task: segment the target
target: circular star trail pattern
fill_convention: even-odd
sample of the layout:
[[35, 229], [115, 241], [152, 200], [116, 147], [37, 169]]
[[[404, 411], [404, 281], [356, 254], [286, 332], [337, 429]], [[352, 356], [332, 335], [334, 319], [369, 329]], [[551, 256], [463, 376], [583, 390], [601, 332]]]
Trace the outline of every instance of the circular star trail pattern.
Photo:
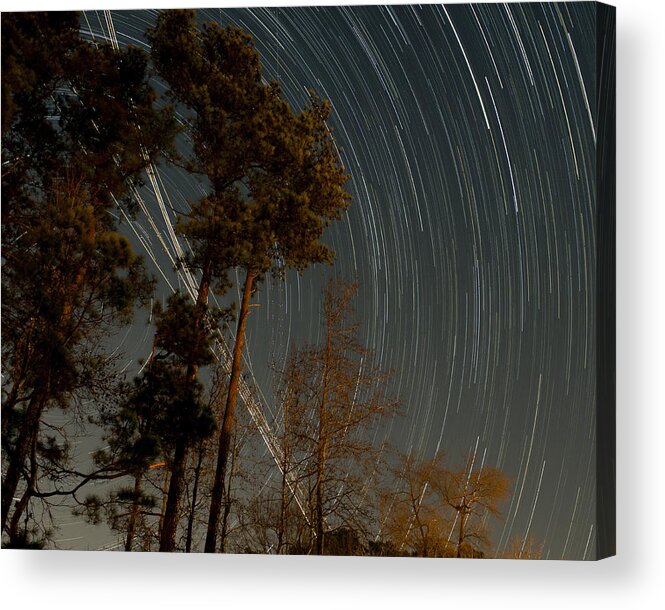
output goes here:
[[[310, 88], [332, 102], [331, 126], [348, 173], [352, 204], [344, 219], [328, 229], [325, 239], [338, 254], [332, 268], [317, 267], [262, 287], [248, 327], [247, 367], [270, 419], [275, 363], [283, 362], [294, 345], [317, 341], [320, 330], [321, 289], [333, 274], [360, 281], [356, 309], [363, 322], [361, 339], [384, 367], [396, 371], [392, 389], [401, 397], [405, 413], [385, 434], [398, 448], [427, 456], [444, 451], [453, 463], [472, 453], [478, 462], [500, 468], [512, 479], [514, 492], [492, 537], [499, 554], [516, 535], [544, 542], [543, 558], [593, 559], [595, 551], [595, 239], [595, 11], [593, 3], [545, 4], [314, 7], [201, 10], [198, 18], [236, 24], [254, 36], [266, 79], [276, 79], [294, 108], [302, 108]], [[134, 224], [165, 283], [177, 288], [179, 279], [155, 234], [169, 234], [148, 191], [145, 198], [155, 226], [140, 216]], [[155, 21], [156, 11], [111, 12], [118, 43], [145, 45], [143, 31]], [[205, 188], [181, 173], [161, 167], [160, 179], [173, 207], [182, 209]], [[99, 39], [109, 35], [109, 23], [102, 12], [87, 11], [81, 24]], [[151, 333], [145, 329], [143, 351], [149, 348]]]

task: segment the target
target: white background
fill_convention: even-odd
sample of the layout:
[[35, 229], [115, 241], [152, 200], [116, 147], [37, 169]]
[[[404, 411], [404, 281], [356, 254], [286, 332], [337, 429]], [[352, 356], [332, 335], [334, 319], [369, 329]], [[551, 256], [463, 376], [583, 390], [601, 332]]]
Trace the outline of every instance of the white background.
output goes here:
[[[0, 597], [4, 608], [115, 608], [212, 607], [267, 608], [398, 608], [429, 607], [476, 608], [648, 608], [665, 607], [665, 535], [665, 471], [662, 451], [665, 446], [665, 362], [664, 303], [665, 185], [664, 124], [665, 26], [663, 2], [640, 0], [614, 0], [618, 10], [617, 59], [618, 84], [617, 315], [618, 557], [595, 563], [426, 560], [393, 559], [133, 554], [112, 553], [0, 551]], [[115, 8], [267, 5], [271, 2], [113, 1], [77, 4], [76, 2], [2, 2], [3, 10]], [[308, 3], [284, 1], [275, 5]]]

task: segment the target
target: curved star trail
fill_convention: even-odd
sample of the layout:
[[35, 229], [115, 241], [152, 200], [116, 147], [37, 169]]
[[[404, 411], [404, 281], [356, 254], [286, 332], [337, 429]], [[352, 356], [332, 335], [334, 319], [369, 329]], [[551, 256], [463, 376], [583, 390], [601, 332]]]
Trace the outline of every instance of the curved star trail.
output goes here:
[[[331, 126], [348, 172], [352, 205], [345, 219], [330, 228], [325, 238], [338, 254], [334, 267], [289, 274], [285, 283], [264, 285], [248, 327], [248, 365], [266, 409], [270, 408], [275, 362], [282, 362], [294, 344], [318, 340], [321, 289], [332, 273], [360, 280], [357, 310], [363, 320], [362, 341], [375, 352], [381, 365], [395, 371], [394, 389], [404, 402], [405, 416], [386, 433], [392, 444], [427, 455], [443, 450], [454, 461], [469, 453], [507, 472], [515, 490], [493, 538], [499, 553], [516, 535], [544, 542], [544, 558], [592, 559], [595, 540], [595, 232], [595, 15], [593, 3], [557, 4], [261, 8], [200, 11], [199, 18], [237, 24], [253, 35], [268, 79], [278, 79], [294, 108], [303, 107], [310, 87], [332, 102]], [[180, 282], [167, 255], [176, 245], [160, 213], [158, 200], [145, 193], [147, 214], [133, 223], [137, 244], [148, 253], [166, 290]], [[104, 40], [113, 26], [119, 43], [145, 46], [143, 31], [155, 21], [156, 11], [112, 12], [108, 21], [103, 12], [87, 11], [81, 25], [87, 33]], [[161, 167], [157, 177], [173, 208], [182, 209], [203, 191], [194, 179]], [[139, 351], [149, 348], [150, 332], [145, 330]]]

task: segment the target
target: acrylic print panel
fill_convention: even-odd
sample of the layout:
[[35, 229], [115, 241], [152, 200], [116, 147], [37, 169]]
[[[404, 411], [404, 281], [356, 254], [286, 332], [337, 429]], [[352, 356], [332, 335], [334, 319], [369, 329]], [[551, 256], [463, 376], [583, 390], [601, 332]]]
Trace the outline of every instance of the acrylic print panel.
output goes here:
[[597, 3], [413, 5], [16, 13], [2, 13], [3, 290], [2, 540], [3, 548], [592, 560], [614, 554], [614, 9]]

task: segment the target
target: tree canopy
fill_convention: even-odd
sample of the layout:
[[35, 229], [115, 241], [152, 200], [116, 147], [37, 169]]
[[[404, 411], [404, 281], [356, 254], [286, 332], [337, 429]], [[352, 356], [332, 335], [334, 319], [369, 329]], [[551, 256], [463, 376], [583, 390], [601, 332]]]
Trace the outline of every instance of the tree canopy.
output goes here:
[[2, 484], [2, 524], [6, 528], [13, 496], [21, 478], [27, 487], [12, 516], [13, 529], [40, 484], [39, 465], [42, 442], [39, 434], [43, 412], [51, 405], [67, 406], [72, 398], [99, 388], [99, 372], [108, 360], [100, 355], [101, 339], [130, 318], [135, 304], [144, 301], [152, 286], [127, 239], [118, 232], [112, 209], [141, 179], [141, 171], [169, 146], [176, 127], [170, 107], [156, 109], [154, 92], [147, 82], [147, 55], [133, 46], [119, 51], [81, 39], [77, 13], [15, 13], [2, 15], [3, 100], [2, 137], [2, 273], [3, 367], [4, 372], [2, 430], [7, 467]]
[[[207, 551], [484, 557], [491, 547], [490, 518], [497, 518], [509, 491], [508, 480], [500, 470], [468, 460], [462, 468], [452, 468], [442, 456], [407, 455], [395, 458], [376, 438], [399, 409], [390, 371], [383, 370], [360, 338], [362, 321], [352, 305], [360, 284], [336, 278], [321, 293], [321, 341], [293, 346], [287, 360], [275, 364], [279, 379], [271, 399], [276, 409], [265, 418], [236, 415], [237, 400], [249, 383], [242, 374], [249, 315], [262, 285], [284, 281], [288, 269], [303, 274], [313, 265], [332, 263], [336, 254], [325, 241], [326, 227], [342, 219], [350, 201], [345, 185], [348, 178], [329, 125], [332, 107], [312, 90], [300, 109], [292, 107], [277, 82], [266, 80], [253, 38], [237, 27], [201, 22], [193, 10], [161, 11], [146, 32], [150, 53], [131, 46], [120, 48], [81, 37], [77, 13], [12, 13], [2, 17], [2, 459], [2, 546], [40, 548], [49, 544], [51, 502], [63, 498], [92, 524], [107, 523], [126, 550]], [[189, 248], [177, 265], [195, 279], [191, 298], [184, 290], [156, 299], [155, 284], [116, 218], [132, 216], [132, 200], [154, 163], [195, 176], [203, 193], [177, 214], [175, 233]], [[137, 310], [150, 317], [152, 352], [125, 375], [116, 335], [133, 321]], [[99, 442], [80, 470], [72, 437], [78, 431]], [[506, 556], [539, 557], [536, 541], [515, 539]], [[153, 76], [166, 88], [160, 99], [151, 86]], [[237, 303], [229, 290], [234, 277], [240, 277]], [[68, 415], [67, 424], [53, 425], [52, 414]], [[106, 484], [81, 500], [92, 481]]]
[[206, 303], [210, 285], [222, 291], [228, 286], [228, 271], [236, 267], [246, 271], [239, 311], [228, 394], [221, 428], [218, 463], [206, 551], [214, 550], [228, 452], [235, 414], [245, 329], [251, 297], [263, 275], [272, 270], [279, 277], [288, 267], [302, 271], [313, 263], [332, 262], [333, 252], [320, 240], [328, 223], [340, 218], [350, 199], [343, 186], [347, 176], [337, 156], [326, 121], [331, 107], [313, 93], [305, 110], [294, 114], [276, 82], [263, 82], [260, 60], [251, 37], [235, 27], [206, 22], [199, 28], [193, 11], [161, 11], [155, 27], [147, 31], [156, 70], [169, 86], [168, 95], [184, 111], [192, 153], [180, 155], [185, 168], [203, 175], [211, 185], [209, 193], [191, 205], [191, 211], [179, 221], [178, 230], [192, 245], [192, 253], [184, 261], [191, 269], [202, 271], [197, 301]]

